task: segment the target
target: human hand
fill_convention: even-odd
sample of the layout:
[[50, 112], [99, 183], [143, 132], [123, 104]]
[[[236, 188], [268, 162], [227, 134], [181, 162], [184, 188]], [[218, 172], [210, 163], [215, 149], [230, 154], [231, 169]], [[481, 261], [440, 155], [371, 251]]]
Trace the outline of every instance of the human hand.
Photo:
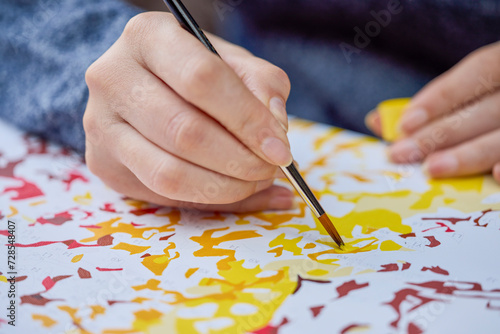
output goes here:
[[[477, 50], [469, 55], [451, 69], [431, 82], [413, 97], [401, 120], [401, 129], [404, 134], [403, 138], [390, 147], [389, 154], [392, 161], [400, 163], [424, 161], [423, 168], [432, 177], [436, 178], [469, 175], [486, 172], [492, 172], [495, 179], [500, 183], [500, 41]], [[380, 118], [375, 112], [367, 115], [366, 123], [376, 134], [380, 135]]]
[[290, 88], [288, 77], [282, 70], [238, 47], [213, 36], [208, 36], [224, 61], [205, 48], [197, 39], [181, 28], [171, 14], [150, 12], [140, 14], [129, 21], [122, 35], [108, 51], [89, 67], [86, 74], [89, 96], [83, 122], [86, 135], [86, 161], [90, 170], [113, 189], [128, 196], [162, 205], [222, 211], [250, 211], [270, 209], [287, 209], [293, 205], [293, 193], [284, 187], [272, 186], [275, 177], [283, 177], [278, 167], [291, 164], [292, 158], [286, 133], [287, 123], [285, 104]]

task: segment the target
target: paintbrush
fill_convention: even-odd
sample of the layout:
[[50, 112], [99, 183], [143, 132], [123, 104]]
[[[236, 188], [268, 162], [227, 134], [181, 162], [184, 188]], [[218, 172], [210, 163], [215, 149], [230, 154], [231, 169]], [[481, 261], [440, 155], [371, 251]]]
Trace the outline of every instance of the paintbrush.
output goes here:
[[[285, 167], [280, 166], [280, 167], [287, 178], [314, 214], [337, 245], [340, 247], [345, 244], [333, 224], [308, 186], [292, 162], [289, 166]], [[193, 35], [211, 51], [220, 57], [220, 56], [198, 25], [189, 12], [180, 0], [164, 0], [165, 3], [176, 18], [181, 26], [182, 27]]]

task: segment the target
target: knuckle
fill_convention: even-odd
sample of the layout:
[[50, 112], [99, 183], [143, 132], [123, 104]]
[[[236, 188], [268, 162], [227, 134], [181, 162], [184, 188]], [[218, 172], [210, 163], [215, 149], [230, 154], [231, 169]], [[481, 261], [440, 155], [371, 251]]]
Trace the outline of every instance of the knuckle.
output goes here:
[[195, 150], [202, 146], [206, 136], [202, 130], [201, 120], [188, 114], [189, 113], [180, 111], [175, 114], [167, 123], [166, 130], [167, 135], [171, 140], [173, 145], [178, 151], [182, 152]]
[[86, 138], [89, 142], [93, 142], [98, 138], [101, 136], [101, 131], [100, 127], [99, 122], [95, 113], [92, 112], [87, 109], [84, 114], [83, 117], [83, 126], [85, 133]]
[[162, 159], [160, 159], [153, 167], [151, 173], [149, 184], [150, 188], [155, 192], [159, 194], [168, 198], [175, 199], [179, 198], [179, 194], [183, 186], [182, 184], [183, 176], [182, 176], [179, 168], [175, 168], [172, 164], [172, 162]]
[[100, 88], [102, 80], [106, 77], [107, 66], [101, 57], [91, 64], [87, 69], [85, 73], [85, 81], [88, 87], [91, 92]]
[[147, 12], [143, 12], [132, 17], [127, 23], [124, 28], [122, 36], [127, 40], [134, 41], [141, 41], [144, 37], [148, 36], [150, 32], [154, 30], [154, 26], [157, 20], [158, 13]]
[[218, 78], [221, 68], [219, 64], [210, 57], [193, 57], [186, 65], [181, 74], [181, 80], [182, 84], [179, 88], [180, 92], [178, 92], [190, 101], [195, 101], [204, 97], [210, 94], [210, 89], [213, 85], [215, 80]]

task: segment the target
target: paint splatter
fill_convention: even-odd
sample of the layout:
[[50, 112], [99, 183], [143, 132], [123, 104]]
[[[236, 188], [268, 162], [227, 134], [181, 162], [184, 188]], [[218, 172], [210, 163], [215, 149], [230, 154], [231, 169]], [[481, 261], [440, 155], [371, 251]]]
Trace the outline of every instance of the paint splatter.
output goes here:
[[99, 271], [121, 271], [124, 269], [122, 268], [105, 268], [97, 267], [95, 268]]
[[314, 319], [315, 318], [321, 313], [321, 312], [325, 306], [323, 305], [319, 305], [321, 306], [311, 307], [310, 309], [312, 313]]
[[47, 219], [42, 217], [37, 218], [36, 222], [40, 223], [41, 224], [50, 224], [54, 225], [59, 226], [67, 222], [72, 220], [73, 216], [68, 212], [70, 211], [66, 211], [55, 214], [52, 218]]
[[369, 285], [368, 281], [367, 283], [357, 284], [355, 280], [351, 280], [351, 281], [346, 282], [336, 288], [338, 294], [337, 298], [341, 298], [346, 296], [352, 291], [364, 288], [369, 286]]
[[443, 269], [438, 266], [433, 266], [431, 267], [424, 267], [420, 270], [423, 271], [429, 271], [433, 272], [437, 274], [445, 275], [449, 275], [449, 273], [448, 271]]
[[431, 244], [426, 245], [426, 246], [431, 248], [439, 246], [442, 243], [440, 242], [433, 236], [424, 236], [424, 238], [428, 239], [430, 243]]
[[81, 279], [87, 279], [92, 278], [91, 273], [88, 271], [80, 267], [78, 270], [78, 274]]
[[49, 299], [44, 297], [39, 293], [37, 294], [36, 294], [21, 296], [21, 305], [24, 304], [30, 304], [38, 306], [43, 306], [48, 303], [54, 301], [64, 301], [61, 299]]
[[289, 322], [287, 318], [285, 316], [281, 322], [278, 326], [268, 325], [258, 330], [251, 332], [254, 334], [277, 334], [279, 333], [279, 329], [285, 325]]
[[297, 278], [297, 284], [295, 289], [292, 294], [294, 294], [298, 292], [302, 286], [303, 282], [309, 282], [323, 284], [330, 283], [330, 281], [317, 280], [309, 279], [305, 279], [298, 275]]

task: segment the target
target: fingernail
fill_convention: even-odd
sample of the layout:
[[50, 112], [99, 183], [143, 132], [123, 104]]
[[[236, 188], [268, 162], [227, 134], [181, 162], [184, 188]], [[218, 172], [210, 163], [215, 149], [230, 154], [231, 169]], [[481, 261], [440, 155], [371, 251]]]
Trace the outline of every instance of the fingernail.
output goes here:
[[273, 115], [277, 119], [284, 130], [286, 132], [288, 131], [288, 127], [287, 116], [286, 107], [284, 102], [282, 98], [277, 97], [273, 97], [270, 101], [269, 104], [270, 110]]
[[293, 193], [290, 192], [290, 194], [281, 194], [277, 196], [273, 197], [269, 200], [269, 207], [270, 209], [279, 210], [290, 209], [294, 207], [294, 198]]
[[277, 138], [273, 137], [268, 137], [263, 140], [261, 145], [261, 149], [264, 155], [273, 163], [280, 166], [287, 166], [291, 163], [293, 159], [289, 148], [285, 144], [284, 142]]
[[403, 115], [401, 119], [400, 127], [403, 132], [409, 132], [413, 131], [417, 129], [426, 123], [429, 119], [428, 114], [425, 110], [426, 109], [418, 108], [416, 109], [411, 109], [406, 111]]
[[423, 155], [415, 141], [411, 139], [404, 139], [392, 145], [389, 150], [389, 155], [391, 160], [395, 162], [413, 162], [422, 161]]
[[455, 156], [449, 153], [442, 153], [440, 154], [436, 154], [428, 158], [425, 162], [422, 167], [424, 172], [428, 175], [434, 177], [440, 177], [451, 176], [457, 171], [458, 167], [458, 161]]

